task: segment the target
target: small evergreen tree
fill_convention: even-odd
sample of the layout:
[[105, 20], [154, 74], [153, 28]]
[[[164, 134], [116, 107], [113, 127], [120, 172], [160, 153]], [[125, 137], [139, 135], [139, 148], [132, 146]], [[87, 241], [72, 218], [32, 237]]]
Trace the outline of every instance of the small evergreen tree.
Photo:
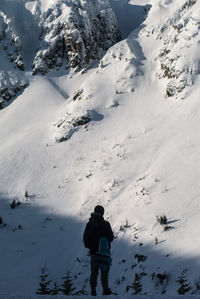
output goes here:
[[179, 285], [179, 289], [176, 291], [180, 294], [183, 295], [188, 292], [192, 289], [189, 282], [187, 280], [186, 275], [187, 269], [184, 269], [181, 274], [176, 281]]
[[30, 196], [27, 190], [26, 190], [24, 195], [27, 200]]
[[139, 274], [137, 273], [135, 273], [135, 278], [133, 284], [133, 291], [134, 289], [133, 295], [139, 294], [142, 290], [141, 278]]
[[137, 273], [135, 273], [135, 278], [132, 284], [127, 286], [126, 290], [128, 291], [130, 288], [133, 289], [133, 293], [131, 294], [135, 295], [140, 294], [142, 290], [141, 277], [142, 276]]
[[57, 281], [55, 281], [54, 284], [53, 288], [51, 292], [52, 295], [57, 295], [59, 293], [60, 289], [57, 283]]
[[47, 273], [47, 269], [45, 266], [41, 268], [40, 282], [40, 286], [36, 292], [36, 294], [42, 294], [40, 295], [50, 294], [51, 292], [51, 291], [48, 286], [51, 282], [51, 280], [47, 280], [47, 277], [50, 275]]
[[165, 215], [158, 217], [157, 215], [156, 217], [158, 222], [162, 225], [166, 225], [168, 220], [166, 216], [167, 215]]
[[61, 286], [62, 288], [60, 289], [63, 294], [68, 295], [72, 294], [72, 292], [76, 289], [72, 287], [74, 286], [73, 285], [71, 276], [69, 271], [68, 271], [65, 277], [61, 278], [63, 279], [63, 284]]
[[10, 207], [11, 209], [15, 209], [17, 207], [21, 204], [19, 201], [14, 199], [12, 202], [11, 204], [10, 202]]

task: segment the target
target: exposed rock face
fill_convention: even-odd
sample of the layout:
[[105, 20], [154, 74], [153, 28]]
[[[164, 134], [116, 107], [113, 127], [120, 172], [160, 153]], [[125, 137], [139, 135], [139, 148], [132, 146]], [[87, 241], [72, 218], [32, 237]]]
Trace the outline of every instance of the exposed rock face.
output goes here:
[[86, 0], [60, 0], [42, 16], [41, 27], [42, 27], [41, 46], [35, 57], [33, 64], [33, 74], [41, 73], [44, 74], [54, 68], [59, 69], [63, 64], [65, 68], [70, 67], [76, 70], [80, 70], [84, 65], [89, 63], [92, 59], [96, 59], [100, 58], [105, 50], [121, 39], [121, 37], [115, 17], [108, 0]]
[[23, 71], [24, 69], [24, 65], [22, 55], [22, 48], [20, 40], [20, 38], [16, 32], [12, 25], [12, 20], [7, 17], [1, 10], [0, 12], [0, 46], [1, 50], [5, 51], [6, 55], [9, 56], [11, 64], [12, 63], [14, 63], [17, 68]]
[[[184, 98], [188, 88], [193, 85], [195, 78], [200, 72], [200, 65], [198, 61], [192, 57], [191, 46], [196, 45], [197, 51], [199, 51], [199, 24], [198, 5], [197, 0], [187, 0], [180, 3], [180, 7], [176, 11], [172, 11], [171, 16], [164, 19], [161, 24], [155, 27], [148, 28], [148, 35], [154, 34], [153, 35], [157, 40], [161, 40], [163, 45], [160, 50], [155, 60], [158, 64], [159, 68], [157, 69], [156, 76], [160, 79], [164, 78], [167, 82], [166, 87], [166, 97], [180, 97]], [[198, 7], [194, 10], [194, 5]]]
[[[109, 0], [62, 0], [52, 1], [52, 6], [47, 10], [43, 12], [41, 10], [40, 2], [36, 0], [32, 2], [28, 2], [28, 5], [25, 9], [25, 3], [18, 3], [25, 12], [27, 11], [26, 21], [22, 19], [22, 30], [18, 33], [15, 20], [6, 11], [5, 7], [0, 8], [0, 109], [4, 108], [8, 103], [28, 86], [28, 82], [25, 78], [24, 72], [25, 66], [23, 55], [31, 57], [33, 75], [38, 74], [44, 75], [51, 69], [59, 70], [61, 67], [65, 68], [71, 68], [76, 71], [78, 71], [93, 60], [101, 58], [104, 52], [121, 38], [116, 19], [114, 14], [110, 6]], [[35, 34], [36, 30], [31, 31], [27, 26], [28, 18], [28, 13], [33, 20], [31, 24], [37, 24], [37, 28], [38, 40]], [[36, 43], [37, 50], [34, 55], [34, 50], [26, 45], [34, 45], [26, 39], [32, 40], [32, 37]], [[28, 11], [26, 8], [33, 4], [34, 9]], [[22, 48], [25, 43], [26, 49]], [[23, 30], [27, 31], [24, 34]]]
[[0, 109], [2, 109], [13, 99], [28, 86], [28, 82], [15, 74], [11, 72], [4, 72], [0, 71]]
[[22, 48], [20, 38], [16, 32], [14, 26], [13, 28], [12, 20], [7, 17], [1, 10], [0, 13], [0, 52], [1, 57], [0, 82], [0, 109], [4, 108], [7, 103], [25, 89], [28, 84], [26, 80], [23, 77], [22, 71], [25, 69], [23, 60], [22, 55]]

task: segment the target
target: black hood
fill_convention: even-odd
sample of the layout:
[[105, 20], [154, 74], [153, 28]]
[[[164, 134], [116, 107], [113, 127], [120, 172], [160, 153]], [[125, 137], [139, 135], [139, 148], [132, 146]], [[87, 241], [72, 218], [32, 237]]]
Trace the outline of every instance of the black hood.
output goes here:
[[92, 215], [91, 216], [89, 220], [91, 222], [99, 222], [104, 221], [104, 217], [100, 214], [94, 212], [90, 214]]

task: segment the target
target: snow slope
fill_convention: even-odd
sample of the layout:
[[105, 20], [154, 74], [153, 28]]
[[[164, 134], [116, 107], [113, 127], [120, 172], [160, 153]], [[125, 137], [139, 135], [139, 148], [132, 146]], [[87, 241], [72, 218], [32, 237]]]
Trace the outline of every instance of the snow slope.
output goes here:
[[[126, 290], [133, 283], [136, 272], [140, 275], [142, 286], [141, 294], [148, 294], [150, 298], [159, 298], [163, 292], [170, 298], [175, 298], [179, 286], [176, 281], [184, 269], [187, 269], [186, 277], [191, 284], [192, 298], [198, 298], [199, 290], [199, 182], [200, 168], [198, 157], [200, 142], [197, 130], [199, 123], [199, 72], [198, 68], [200, 55], [197, 50], [199, 37], [197, 12], [199, 1], [186, 1], [148, 0], [140, 3], [151, 7], [145, 21], [125, 39], [109, 49], [98, 65], [83, 72], [58, 75], [54, 70], [44, 77], [38, 75], [33, 77], [29, 74], [30, 85], [18, 99], [0, 113], [0, 179], [1, 183], [0, 204], [0, 215], [3, 219], [0, 229], [0, 238], [1, 242], [0, 293], [3, 299], [8, 294], [34, 295], [39, 285], [40, 268], [46, 266], [49, 278], [60, 283], [66, 271], [70, 270], [76, 291], [89, 291], [89, 258], [82, 244], [82, 234], [87, 220], [96, 204], [102, 204], [105, 208], [105, 218], [110, 221], [116, 237], [112, 247], [113, 263], [110, 276], [110, 286], [122, 297], [131, 297], [132, 289]], [[168, 66], [168, 72], [179, 68], [180, 72], [172, 78], [164, 75], [163, 63]], [[164, 215], [168, 217], [167, 227], [160, 225], [156, 218]], [[22, 203], [12, 210], [9, 205], [14, 199]], [[175, 88], [182, 80], [186, 80], [183, 89]], [[168, 92], [169, 84], [173, 86], [174, 94], [169, 96]], [[131, 0], [128, 5], [138, 6], [138, 1]], [[166, 62], [176, 54], [176, 59], [170, 63]], [[163, 46], [170, 49], [163, 56]], [[101, 295], [101, 288], [99, 284], [97, 293]], [[180, 30], [175, 28], [179, 24], [183, 25]], [[179, 38], [178, 42], [174, 44], [174, 37]], [[161, 283], [159, 274], [164, 277]], [[120, 1], [126, 7], [127, 2]], [[160, 23], [165, 24], [163, 30]]]

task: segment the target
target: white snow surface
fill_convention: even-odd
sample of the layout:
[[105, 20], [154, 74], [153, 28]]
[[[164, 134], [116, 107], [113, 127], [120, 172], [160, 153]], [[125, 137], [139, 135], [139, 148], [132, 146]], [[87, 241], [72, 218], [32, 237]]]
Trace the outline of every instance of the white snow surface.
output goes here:
[[[61, 284], [63, 276], [70, 270], [76, 292], [84, 289], [89, 294], [89, 284], [90, 266], [88, 253], [82, 242], [82, 236], [85, 225], [96, 204], [102, 204], [105, 209], [105, 218], [110, 222], [116, 237], [112, 245], [112, 255], [113, 261], [110, 273], [110, 287], [119, 294], [119, 298], [132, 298], [132, 288], [127, 293], [126, 288], [132, 284], [136, 273], [141, 274], [142, 289], [141, 295], [134, 298], [177, 298], [178, 283], [176, 281], [183, 270], [187, 268], [186, 277], [192, 288], [184, 298], [198, 298], [200, 278], [199, 268], [200, 260], [199, 216], [200, 210], [199, 192], [200, 162], [198, 158], [200, 147], [200, 138], [198, 131], [200, 117], [199, 102], [200, 83], [199, 72], [200, 53], [199, 48], [199, 20], [198, 16], [199, 0], [150, 0], [140, 1], [130, 0], [128, 6], [148, 6], [149, 12], [141, 25], [141, 14], [138, 18], [138, 27], [131, 33], [119, 14], [119, 20], [128, 37], [110, 48], [100, 62], [87, 70], [75, 74], [71, 73], [51, 71], [45, 77], [37, 75], [33, 78], [28, 72], [23, 74], [30, 83], [23, 93], [10, 105], [0, 112], [0, 216], [4, 222], [0, 226], [0, 298], [41, 298], [34, 295], [39, 285], [40, 268], [45, 266], [51, 280]], [[155, 218], [165, 215], [168, 219], [166, 232]], [[163, 64], [168, 66], [168, 73], [175, 72], [174, 76], [163, 75]], [[14, 201], [22, 203], [13, 210], [9, 204]], [[78, 122], [88, 115], [89, 121], [83, 125]], [[41, 1], [43, 10], [47, 9], [49, 1]], [[165, 275], [164, 283], [160, 283], [157, 274]], [[169, 85], [175, 93], [170, 96], [166, 91]], [[99, 280], [97, 292], [99, 297], [102, 291]], [[138, 261], [138, 254], [147, 258], [142, 262]], [[119, 0], [119, 5], [127, 6], [127, 1]], [[179, 88], [179, 82], [184, 82], [184, 88]], [[127, 22], [131, 23], [131, 18], [127, 18]], [[29, 196], [25, 197], [26, 190]]]

